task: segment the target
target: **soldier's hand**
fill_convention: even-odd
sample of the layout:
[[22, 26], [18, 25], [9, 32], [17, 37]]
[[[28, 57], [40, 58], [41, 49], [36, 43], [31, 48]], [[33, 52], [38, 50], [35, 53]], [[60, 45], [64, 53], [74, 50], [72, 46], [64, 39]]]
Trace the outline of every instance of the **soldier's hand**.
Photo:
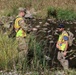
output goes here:
[[27, 33], [30, 33], [32, 30], [32, 28], [28, 28]]
[[64, 51], [63, 55], [66, 56], [67, 55], [67, 51]]

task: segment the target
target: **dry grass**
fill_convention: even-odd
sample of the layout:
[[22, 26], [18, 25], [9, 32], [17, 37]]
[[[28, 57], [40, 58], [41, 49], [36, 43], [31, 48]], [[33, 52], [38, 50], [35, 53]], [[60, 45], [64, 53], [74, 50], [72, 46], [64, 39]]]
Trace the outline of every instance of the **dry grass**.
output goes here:
[[[12, 10], [14, 14], [15, 10], [13, 9], [17, 9], [17, 8], [22, 6], [25, 7], [30, 7], [30, 6], [36, 9], [37, 12], [38, 10], [38, 16], [43, 17], [45, 17], [47, 12], [47, 8], [50, 6], [52, 6], [58, 8], [67, 9], [71, 9], [75, 11], [76, 11], [76, 0], [0, 0], [0, 11], [2, 15], [6, 15], [4, 14], [8, 15], [6, 13], [12, 12]], [[6, 11], [6, 12], [5, 13], [5, 11]]]

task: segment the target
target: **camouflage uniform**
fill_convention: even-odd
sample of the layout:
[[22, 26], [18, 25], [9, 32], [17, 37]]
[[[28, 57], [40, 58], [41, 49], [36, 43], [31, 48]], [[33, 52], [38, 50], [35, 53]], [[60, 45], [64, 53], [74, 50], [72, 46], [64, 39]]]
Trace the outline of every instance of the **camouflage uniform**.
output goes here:
[[[19, 61], [18, 59], [19, 63], [18, 63], [20, 70], [22, 67], [22, 63], [26, 57], [28, 52], [28, 46], [26, 42], [26, 38], [25, 40], [26, 36], [16, 36], [16, 39], [18, 43], [18, 47], [19, 55]], [[20, 16], [16, 16], [23, 19], [20, 19], [18, 22], [18, 24], [22, 30], [26, 33], [27, 29], [26, 25], [24, 21], [24, 18]], [[18, 31], [16, 33], [20, 30], [19, 28]], [[22, 10], [21, 8], [20, 10]], [[21, 67], [20, 68], [20, 66], [21, 66]]]
[[[25, 37], [20, 37], [22, 36], [16, 38], [18, 42], [18, 49], [21, 53], [23, 50], [26, 56], [28, 48], [26, 42]], [[26, 25], [24, 21], [25, 20], [20, 20], [19, 23], [20, 27], [25, 31], [28, 29], [24, 26]]]

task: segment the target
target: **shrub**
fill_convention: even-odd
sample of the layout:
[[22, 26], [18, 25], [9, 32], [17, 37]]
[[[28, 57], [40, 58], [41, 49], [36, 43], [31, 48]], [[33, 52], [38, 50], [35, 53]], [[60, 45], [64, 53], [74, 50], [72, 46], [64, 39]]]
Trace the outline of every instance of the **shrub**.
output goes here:
[[[41, 46], [40, 42], [37, 41], [35, 35], [31, 34], [27, 36], [29, 37], [25, 38], [30, 42], [28, 43], [29, 51], [28, 56], [29, 60], [25, 60], [28, 61], [23, 63], [26, 63], [22, 66], [25, 68], [24, 70], [28, 68], [30, 68], [32, 70], [38, 70], [45, 67], [45, 59], [43, 57], [42, 48], [42, 44]], [[27, 63], [30, 62], [30, 64]], [[28, 66], [27, 67], [27, 68], [24, 67]], [[30, 40], [29, 41], [29, 39], [30, 39]]]
[[56, 9], [53, 7], [48, 7], [47, 12], [47, 16], [50, 17], [51, 16], [56, 18], [57, 16]]

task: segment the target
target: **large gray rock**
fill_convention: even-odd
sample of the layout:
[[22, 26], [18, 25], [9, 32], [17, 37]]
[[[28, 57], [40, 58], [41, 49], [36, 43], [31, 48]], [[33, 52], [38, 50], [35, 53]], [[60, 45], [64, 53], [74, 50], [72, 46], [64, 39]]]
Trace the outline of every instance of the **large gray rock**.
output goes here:
[[25, 16], [25, 18], [33, 18], [33, 16], [28, 10], [28, 12]]
[[34, 15], [36, 15], [35, 9], [33, 8], [29, 10], [26, 10], [26, 13], [25, 18], [34, 18]]

